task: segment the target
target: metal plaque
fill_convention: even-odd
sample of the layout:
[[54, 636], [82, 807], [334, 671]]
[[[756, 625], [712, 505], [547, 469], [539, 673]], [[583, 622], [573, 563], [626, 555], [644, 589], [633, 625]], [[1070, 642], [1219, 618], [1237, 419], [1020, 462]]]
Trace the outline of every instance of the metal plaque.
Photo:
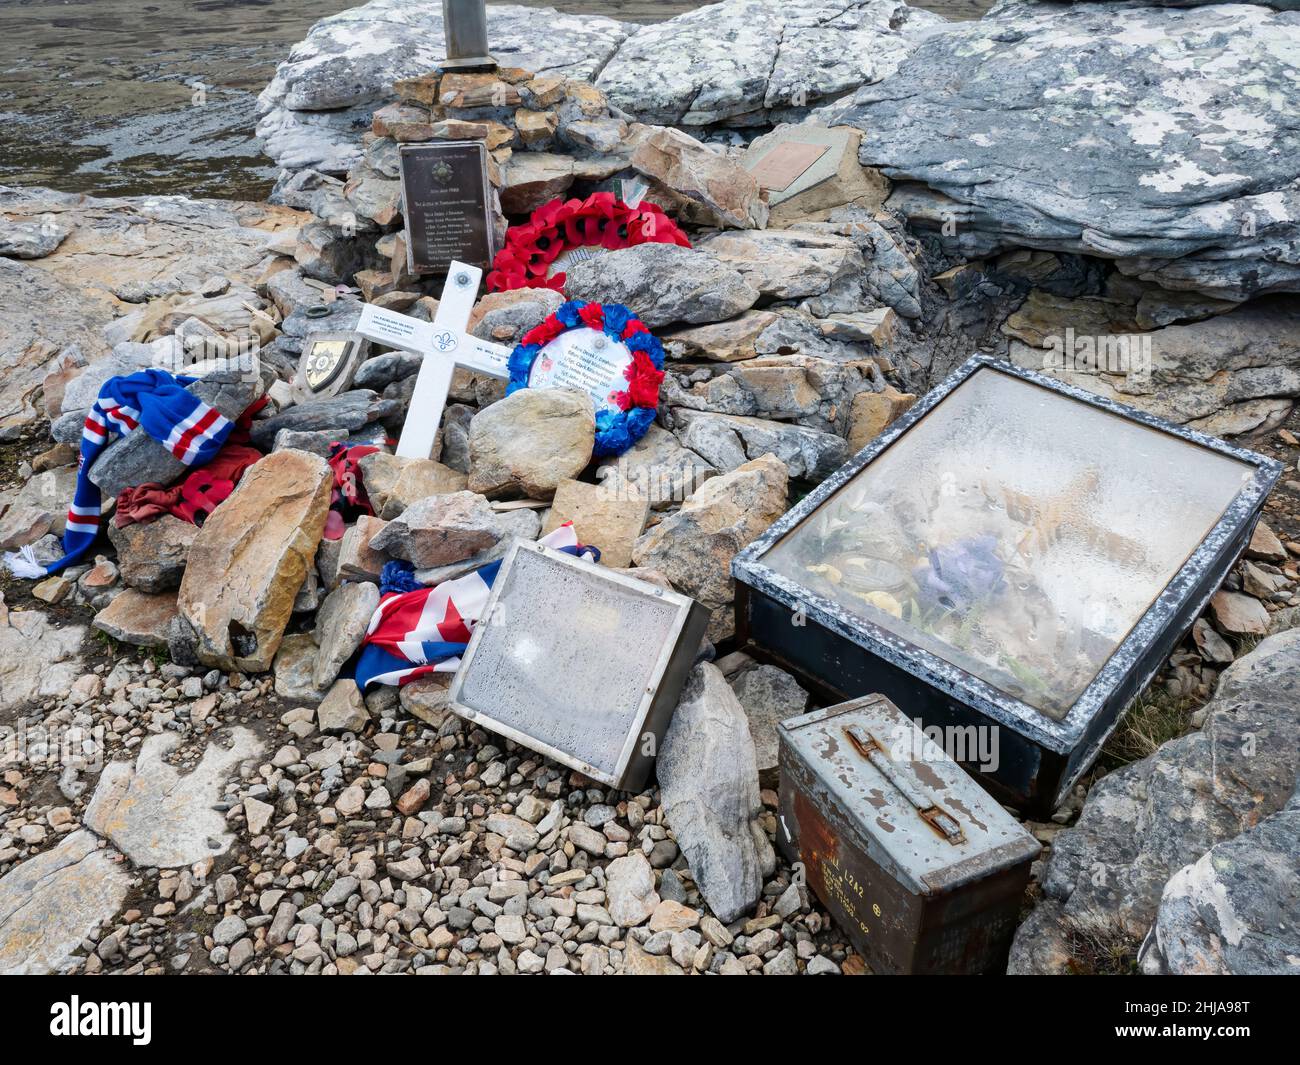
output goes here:
[[789, 141], [780, 144], [761, 158], [751, 169], [751, 173], [762, 188], [779, 191], [786, 190], [830, 149], [825, 145]]
[[481, 142], [445, 141], [402, 145], [399, 150], [408, 268], [412, 274], [445, 274], [454, 260], [487, 270], [495, 253], [491, 209], [491, 193], [486, 146]]
[[349, 388], [356, 373], [368, 350], [368, 341], [358, 333], [338, 333], [334, 334], [310, 334], [303, 340], [303, 348], [293, 386], [295, 392], [301, 400], [332, 398]]
[[692, 599], [537, 544], [516, 540], [505, 556], [480, 623], [476, 627], [449, 693], [454, 712], [608, 785], [635, 792], [644, 785], [707, 626], [708, 612]]

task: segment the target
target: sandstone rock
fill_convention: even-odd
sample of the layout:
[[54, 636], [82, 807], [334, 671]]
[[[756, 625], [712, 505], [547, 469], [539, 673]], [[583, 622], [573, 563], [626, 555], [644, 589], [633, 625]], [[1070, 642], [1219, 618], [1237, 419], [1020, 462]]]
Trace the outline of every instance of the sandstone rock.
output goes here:
[[557, 310], [564, 300], [563, 294], [550, 289], [529, 288], [487, 293], [473, 308], [467, 330], [481, 339], [509, 346], [519, 343], [523, 335]]
[[199, 532], [198, 527], [171, 514], [165, 514], [149, 522], [119, 527], [111, 523], [107, 533], [118, 553], [118, 563], [123, 581], [131, 587], [147, 593], [156, 593], [180, 587], [189, 551]]
[[387, 523], [373, 516], [362, 515], [353, 526], [349, 527], [342, 538], [338, 561], [337, 572], [339, 579], [378, 583], [385, 563], [389, 560], [386, 555], [369, 547], [371, 540], [381, 532]]
[[536, 540], [540, 534], [541, 520], [536, 511], [531, 509], [518, 509], [494, 514], [495, 527], [499, 534], [499, 539], [490, 547], [458, 562], [416, 571], [415, 578], [419, 583], [432, 586], [462, 575], [504, 556], [514, 539]]
[[649, 328], [675, 323], [706, 323], [727, 320], [751, 308], [760, 296], [758, 290], [744, 280], [740, 272], [709, 254], [669, 244], [646, 244], [613, 252], [574, 265], [568, 272], [567, 291], [572, 298], [622, 304], [634, 309]]
[[80, 830], [69, 833], [55, 846], [16, 866], [0, 880], [0, 975], [44, 974], [58, 971], [95, 928], [109, 922], [122, 906], [131, 887], [129, 874], [112, 849], [101, 849], [93, 833]]
[[317, 687], [314, 682], [315, 665], [319, 650], [311, 633], [287, 634], [282, 640], [274, 661], [274, 685], [276, 693], [284, 698], [318, 705], [328, 692]]
[[528, 214], [543, 204], [563, 194], [573, 184], [575, 177], [573, 160], [567, 156], [541, 152], [515, 153], [506, 169], [505, 184], [501, 191], [502, 210], [511, 215]]
[[[1171, 10], [1140, 5], [1020, 3], [1001, 6], [983, 18], [925, 38], [892, 76], [819, 113], [821, 121], [862, 128], [861, 163], [879, 167], [892, 179], [922, 183], [899, 201], [915, 223], [941, 226], [944, 215], [956, 223], [955, 242], [968, 260], [1006, 246], [1024, 245], [1114, 258], [1122, 271], [1172, 288], [1239, 300], [1263, 292], [1300, 289], [1295, 178], [1296, 136], [1284, 97], [1254, 91], [1255, 78], [1279, 85], [1296, 76], [1296, 57], [1273, 43], [1295, 37], [1295, 15], [1256, 5]], [[1025, 160], [1058, 158], [1093, 144], [1106, 165], [1081, 165], [1050, 186], [1039, 182]], [[1213, 54], [1213, 114], [1188, 101], [1188, 74]], [[1246, 140], [1224, 132], [1228, 114], [1254, 131]], [[1084, 108], [1077, 101], [1103, 81], [1109, 91]], [[1083, 39], [1094, 45], [1081, 63], [1077, 49]], [[1155, 51], [1142, 42], [1160, 39]]]
[[745, 280], [764, 296], [784, 300], [822, 295], [839, 281], [865, 271], [866, 263], [856, 244], [847, 237], [812, 229], [799, 228], [745, 233], [725, 232], [700, 242], [698, 247], [741, 273]]
[[635, 940], [629, 937], [624, 954], [624, 966], [621, 971], [623, 975], [685, 975], [684, 971], [669, 957], [650, 955]]
[[734, 362], [756, 357], [755, 341], [778, 317], [773, 311], [747, 311], [735, 319], [678, 330], [661, 337], [668, 357], [677, 360], [701, 359], [725, 362]]
[[629, 928], [642, 924], [651, 916], [660, 900], [655, 888], [654, 871], [642, 853], [634, 853], [615, 859], [606, 868], [606, 902], [610, 914], [619, 926]]
[[1201, 729], [1166, 743], [1151, 756], [1118, 769], [1093, 785], [1077, 824], [1057, 834], [1041, 882], [1044, 896], [1017, 932], [1008, 968], [1013, 973], [1070, 972], [1078, 967], [1070, 943], [1080, 931], [1122, 940], [1136, 950], [1155, 918], [1165, 884], [1183, 867], [1195, 862], [1211, 848], [1242, 833], [1282, 808], [1293, 792], [1300, 763], [1300, 723], [1294, 713], [1295, 690], [1300, 681], [1300, 629], [1270, 637], [1223, 672]]
[[851, 453], [857, 452], [886, 429], [915, 402], [917, 397], [910, 393], [903, 393], [887, 385], [883, 392], [860, 392], [852, 401], [847, 451]]
[[449, 687], [454, 675], [450, 673], [436, 673], [410, 682], [399, 689], [400, 704], [406, 712], [434, 727], [440, 727], [451, 713], [449, 703]]
[[49, 531], [61, 537], [65, 529], [67, 511], [75, 489], [77, 471], [75, 466], [62, 466], [33, 475], [19, 488], [0, 522], [0, 541], [7, 551], [33, 543]]
[[225, 852], [234, 841], [222, 814], [213, 809], [229, 775], [240, 763], [260, 755], [263, 746], [251, 731], [241, 726], [230, 730], [229, 748], [210, 742], [196, 766], [184, 775], [164, 759], [179, 745], [181, 737], [173, 731], [145, 738], [135, 763], [112, 761], [104, 768], [83, 819], [84, 825], [112, 842], [137, 866], [145, 868], [178, 868], [211, 859]]
[[291, 613], [295, 598], [314, 559], [323, 530], [333, 483], [332, 469], [321, 458], [287, 449], [267, 456], [246, 473], [230, 497], [210, 516], [193, 543], [178, 600], [178, 611], [198, 635], [197, 655], [203, 662], [223, 668], [259, 672], [269, 669]]
[[93, 622], [94, 627], [121, 642], [144, 647], [167, 647], [169, 627], [178, 614], [176, 591], [148, 593], [128, 588], [115, 597], [109, 605], [97, 613]]
[[731, 634], [735, 625], [729, 607], [735, 593], [730, 568], [732, 558], [770, 525], [785, 509], [788, 478], [784, 466], [768, 454], [704, 483], [679, 509], [638, 539], [632, 556], [637, 566], [661, 570], [678, 590], [696, 599], [713, 612], [709, 633], [714, 642]]
[[429, 568], [463, 560], [494, 545], [500, 538], [495, 514], [485, 497], [469, 490], [450, 494], [429, 496], [415, 502], [387, 524], [371, 541], [371, 548], [411, 562], [418, 568]]
[[784, 465], [790, 477], [817, 482], [823, 479], [843, 464], [849, 452], [845, 440], [837, 435], [803, 426], [757, 418], [681, 410], [675, 413], [680, 425], [679, 433], [682, 443], [720, 470], [733, 470], [746, 462], [767, 454], [775, 455]]
[[743, 708], [717, 668], [706, 662], [694, 668], [661, 746], [657, 762], [663, 812], [707, 904], [722, 922], [732, 922], [756, 904], [765, 878], [775, 867], [775, 855], [758, 819], [762, 811], [754, 751]]
[[1267, 634], [1269, 625], [1269, 615], [1258, 599], [1238, 592], [1220, 590], [1211, 597], [1210, 609], [1216, 623], [1222, 631], [1230, 635], [1243, 636], [1263, 636]]
[[575, 476], [590, 462], [595, 434], [594, 407], [588, 395], [569, 389], [522, 389], [480, 412], [471, 422], [469, 443], [471, 467], [468, 488], [492, 498], [519, 492], [535, 498], [549, 499], [560, 482]]
[[1295, 975], [1300, 962], [1300, 899], [1293, 887], [1298, 864], [1297, 841], [1300, 837], [1300, 795], [1295, 795], [1284, 808], [1233, 839], [1218, 843], [1193, 863], [1174, 873], [1164, 888], [1154, 924], [1140, 956], [1143, 971], [1151, 974]]
[[1287, 562], [1289, 557], [1285, 547], [1274, 531], [1264, 521], [1259, 521], [1256, 525], [1246, 550], [1246, 555], [1251, 558], [1259, 560], [1280, 563]]
[[601, 565], [619, 568], [629, 566], [634, 543], [644, 530], [649, 511], [649, 501], [645, 498], [619, 498], [604, 485], [594, 485], [567, 479], [559, 484], [542, 530], [544, 535], [571, 520], [581, 543], [593, 544], [601, 550]]
[[328, 689], [338, 675], [339, 671], [360, 645], [380, 598], [378, 586], [367, 582], [347, 582], [328, 594], [316, 617], [315, 641], [319, 648], [312, 676], [313, 687], [320, 690]]
[[653, 423], [639, 442], [615, 460], [609, 460], [597, 470], [602, 489], [609, 497], [617, 499], [646, 498], [654, 511], [667, 509], [689, 497], [700, 485], [717, 471], [701, 457], [683, 446], [676, 436]]
[[778, 767], [778, 747], [777, 724], [804, 712], [808, 702], [808, 694], [791, 675], [774, 666], [763, 664], [742, 672], [729, 683], [744, 709], [755, 751], [756, 763], [761, 780], [767, 787], [774, 783]]
[[706, 146], [682, 131], [666, 127], [655, 127], [642, 136], [630, 160], [635, 170], [665, 186], [677, 195], [683, 196], [699, 204], [722, 225], [742, 229], [761, 228], [767, 223], [768, 209], [757, 182], [736, 160]]
[[335, 682], [317, 710], [318, 726], [323, 733], [360, 733], [369, 721], [369, 714], [363, 697], [355, 681], [348, 677]]

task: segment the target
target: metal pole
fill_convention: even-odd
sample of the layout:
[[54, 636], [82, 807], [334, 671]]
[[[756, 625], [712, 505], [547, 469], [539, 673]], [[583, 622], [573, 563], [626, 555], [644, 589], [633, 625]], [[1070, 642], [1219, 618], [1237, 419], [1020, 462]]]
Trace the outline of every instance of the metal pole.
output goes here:
[[444, 68], [461, 71], [489, 71], [497, 69], [497, 61], [489, 54], [485, 0], [443, 0], [444, 32], [446, 44], [446, 59], [443, 64]]

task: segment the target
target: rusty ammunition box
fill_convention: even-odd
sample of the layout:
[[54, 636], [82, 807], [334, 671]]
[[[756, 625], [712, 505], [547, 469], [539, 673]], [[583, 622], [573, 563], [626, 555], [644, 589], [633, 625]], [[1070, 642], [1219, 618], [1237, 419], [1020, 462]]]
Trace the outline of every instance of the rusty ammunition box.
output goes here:
[[1032, 861], [1042, 849], [1033, 837], [947, 755], [942, 748], [883, 696], [871, 695], [787, 720], [780, 724], [780, 806], [777, 841], [792, 863], [801, 863], [808, 885], [848, 935], [855, 948], [876, 973], [962, 974], [1000, 971], [1005, 963]]

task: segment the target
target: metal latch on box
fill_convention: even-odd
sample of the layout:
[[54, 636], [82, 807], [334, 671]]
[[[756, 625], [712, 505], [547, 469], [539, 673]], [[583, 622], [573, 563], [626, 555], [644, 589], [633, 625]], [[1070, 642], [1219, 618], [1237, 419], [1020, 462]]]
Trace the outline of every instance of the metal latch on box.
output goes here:
[[885, 748], [870, 732], [858, 725], [848, 725], [843, 731], [856, 751], [873, 765], [908, 801], [927, 824], [954, 846], [965, 843], [965, 835], [957, 819], [940, 806], [920, 784], [910, 778], [889, 756]]

